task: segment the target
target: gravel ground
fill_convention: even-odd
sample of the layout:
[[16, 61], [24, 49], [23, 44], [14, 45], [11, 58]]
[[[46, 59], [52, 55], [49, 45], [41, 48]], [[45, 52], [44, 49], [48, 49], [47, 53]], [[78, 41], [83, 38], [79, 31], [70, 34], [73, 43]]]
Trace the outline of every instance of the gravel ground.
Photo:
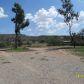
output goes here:
[[[33, 48], [37, 51], [21, 52], [12, 52], [14, 53], [8, 52], [0, 51], [0, 84], [84, 84], [84, 62], [81, 61], [79, 57], [73, 55], [66, 51], [62, 49], [53, 50], [49, 48], [50, 49], [44, 48]], [[76, 77], [79, 76], [75, 74], [78, 74], [76, 73], [81, 74], [80, 77]], [[81, 76], [82, 74], [82, 78]]]

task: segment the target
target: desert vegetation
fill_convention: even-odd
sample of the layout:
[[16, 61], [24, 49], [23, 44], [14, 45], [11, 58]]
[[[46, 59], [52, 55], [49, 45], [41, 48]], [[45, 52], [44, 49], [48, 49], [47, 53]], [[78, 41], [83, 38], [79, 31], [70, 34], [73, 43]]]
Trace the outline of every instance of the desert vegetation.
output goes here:
[[[83, 24], [82, 25], [84, 24], [84, 11], [78, 12], [77, 11], [79, 10], [75, 9], [75, 5], [73, 4], [74, 0], [57, 0], [57, 8], [54, 7], [56, 6], [52, 6], [48, 9], [47, 10], [45, 8], [49, 6], [51, 3], [55, 5], [55, 3], [52, 3], [56, 0], [30, 0], [9, 0], [9, 2], [8, 2], [4, 4], [6, 7], [9, 6], [11, 10], [9, 11], [5, 10], [10, 13], [7, 20], [11, 22], [7, 25], [4, 20], [3, 24], [0, 24], [1, 25], [5, 24], [4, 29], [7, 34], [0, 34], [0, 84], [84, 84], [84, 27], [79, 25]], [[0, 7], [0, 18], [2, 21], [1, 17], [7, 17], [7, 16], [4, 12], [3, 8]], [[72, 31], [74, 28], [75, 30], [74, 26], [81, 27], [80, 29], [76, 31]], [[13, 31], [12, 29], [9, 30], [5, 29], [6, 26], [11, 27], [13, 27]], [[0, 0], [0, 4], [6, 0]], [[37, 11], [37, 9], [42, 6], [42, 8]], [[26, 13], [29, 12], [32, 11], [32, 13]], [[43, 8], [44, 5], [46, 7], [44, 8]], [[57, 32], [59, 33], [57, 35], [56, 31]], [[13, 1], [13, 5], [11, 2]], [[11, 5], [7, 4], [8, 3], [10, 3], [10, 4]], [[80, 22], [79, 20], [81, 17]], [[12, 34], [9, 33], [12, 32]], [[81, 22], [82, 19], [82, 24]], [[78, 20], [79, 22], [77, 23]]]
[[15, 13], [15, 17], [10, 20], [15, 24], [15, 34], [11, 35], [0, 35], [0, 41], [1, 39], [0, 46], [1, 48], [12, 47], [17, 48], [22, 46], [29, 47], [40, 47], [44, 46], [42, 47], [49, 46], [63, 46], [68, 45], [66, 46], [71, 46], [73, 45], [75, 49], [75, 46], [83, 46], [84, 44], [84, 36], [83, 32], [84, 33], [83, 29], [78, 33], [72, 32], [72, 26], [74, 25], [73, 22], [74, 19], [78, 20], [79, 15], [78, 12], [76, 14], [75, 11], [73, 9], [74, 5], [72, 4], [71, 0], [61, 0], [62, 6], [62, 8], [58, 9], [59, 15], [60, 13], [63, 17], [64, 15], [64, 21], [69, 28], [69, 32], [70, 36], [29, 36], [23, 35], [19, 32], [22, 30], [27, 26], [30, 26], [28, 25], [32, 23], [29, 23], [29, 19], [25, 19], [25, 15], [24, 10], [19, 3], [15, 3], [12, 9], [12, 12]]

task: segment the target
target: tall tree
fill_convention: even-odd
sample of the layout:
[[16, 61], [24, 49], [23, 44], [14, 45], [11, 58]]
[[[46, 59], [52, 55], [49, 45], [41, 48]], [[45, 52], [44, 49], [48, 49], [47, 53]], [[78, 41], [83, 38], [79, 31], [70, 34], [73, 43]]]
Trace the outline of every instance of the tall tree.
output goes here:
[[58, 12], [62, 15], [64, 16], [64, 22], [68, 25], [69, 29], [70, 39], [71, 39], [71, 43], [74, 43], [72, 42], [73, 40], [72, 31], [71, 30], [73, 23], [73, 19], [74, 19], [78, 20], [79, 14], [78, 16], [78, 11], [76, 14], [73, 9], [73, 3], [72, 5], [71, 0], [61, 0], [62, 4], [62, 8], [58, 9]]
[[29, 20], [24, 18], [26, 17], [25, 16], [24, 11], [21, 6], [17, 3], [15, 3], [13, 9], [12, 7], [12, 11], [15, 13], [15, 17], [10, 20], [13, 21], [15, 24], [15, 35], [16, 33], [15, 40], [15, 48], [17, 48], [20, 41], [20, 30], [26, 28], [24, 27], [29, 26]]

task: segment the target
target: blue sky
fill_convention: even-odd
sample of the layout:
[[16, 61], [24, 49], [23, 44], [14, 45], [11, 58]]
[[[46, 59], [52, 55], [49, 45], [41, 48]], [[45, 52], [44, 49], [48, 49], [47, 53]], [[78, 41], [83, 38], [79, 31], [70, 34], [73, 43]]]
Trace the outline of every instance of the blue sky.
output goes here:
[[[22, 34], [29, 35], [34, 35], [32, 36], [37, 35], [35, 36], [42, 35], [68, 35], [68, 28], [64, 22], [63, 23], [63, 18], [59, 13], [58, 15], [57, 9], [61, 7], [61, 3], [60, 0], [0, 0], [0, 28], [1, 28], [0, 30], [0, 34], [14, 34], [14, 31], [15, 27], [13, 23], [11, 22], [11, 18], [15, 16], [14, 15], [12, 11], [11, 10], [13, 6], [14, 3], [17, 2], [20, 4], [21, 4], [22, 8], [24, 9], [26, 18], [29, 18], [30, 23], [29, 27], [27, 27], [22, 31], [21, 32]], [[74, 5], [74, 9], [77, 13], [78, 11], [80, 16], [79, 19], [79, 21], [75, 22], [74, 20], [74, 24], [72, 28], [72, 32], [78, 32], [82, 29], [80, 28], [84, 28], [84, 4], [84, 0], [72, 0], [72, 2]]]

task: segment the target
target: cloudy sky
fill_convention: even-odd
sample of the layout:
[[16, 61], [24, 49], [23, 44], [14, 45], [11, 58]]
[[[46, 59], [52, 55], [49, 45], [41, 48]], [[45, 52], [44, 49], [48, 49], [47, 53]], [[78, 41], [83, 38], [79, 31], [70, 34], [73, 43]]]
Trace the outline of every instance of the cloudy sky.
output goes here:
[[[14, 34], [14, 28], [15, 30], [14, 26], [15, 27], [13, 23], [12, 24], [11, 19], [14, 15], [12, 11], [11, 10], [13, 6], [14, 3], [16, 2], [20, 3], [25, 12], [25, 17], [29, 19], [30, 23], [29, 27], [27, 27], [22, 31], [21, 32], [22, 34], [29, 35], [33, 35], [31, 36], [37, 35], [35, 36], [42, 35], [68, 35], [68, 29], [67, 25], [63, 22], [63, 16], [60, 15], [57, 11], [58, 8], [61, 8], [61, 4], [60, 0], [0, 0], [0, 34]], [[84, 0], [72, 0], [72, 2], [74, 5], [74, 10], [79, 13], [80, 16], [78, 21], [74, 21], [74, 24], [72, 28], [72, 32], [79, 32], [83, 27], [84, 29]]]

